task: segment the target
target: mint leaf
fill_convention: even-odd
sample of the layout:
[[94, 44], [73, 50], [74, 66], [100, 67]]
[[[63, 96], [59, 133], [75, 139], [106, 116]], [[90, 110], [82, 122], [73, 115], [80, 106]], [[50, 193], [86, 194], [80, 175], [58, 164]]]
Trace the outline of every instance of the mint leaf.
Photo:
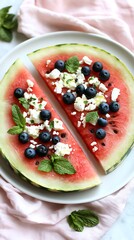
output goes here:
[[30, 105], [29, 106], [29, 102], [24, 98], [22, 97], [18, 99], [20, 103], [20, 105], [21, 103], [23, 107], [28, 110]]
[[14, 126], [8, 130], [7, 133], [12, 135], [19, 134], [23, 131], [23, 130], [24, 129], [19, 126]]
[[16, 29], [18, 24], [17, 19], [15, 14], [8, 14], [6, 18], [5, 18], [2, 26], [7, 29]]
[[4, 41], [9, 42], [12, 40], [12, 34], [11, 30], [5, 29], [4, 27], [0, 27], [0, 40]]
[[0, 25], [1, 27], [3, 23], [5, 18], [6, 18], [10, 8], [12, 7], [10, 6], [6, 6], [8, 7], [5, 7], [1, 9], [0, 10]]
[[92, 227], [96, 226], [99, 222], [99, 219], [97, 215], [93, 211], [86, 209], [83, 210], [75, 211], [72, 213], [76, 218], [80, 218], [83, 222], [84, 226], [88, 227]]
[[86, 114], [86, 119], [85, 117], [86, 122], [88, 122], [92, 124], [92, 125], [96, 125], [99, 115], [98, 115], [97, 111], [92, 111], [94, 112], [90, 112]]
[[51, 121], [49, 125], [52, 130], [54, 127], [54, 121]]
[[16, 124], [17, 125], [23, 128], [24, 129], [26, 123], [25, 119], [22, 114], [19, 107], [18, 106], [14, 104], [12, 107], [12, 115], [13, 119]]
[[46, 160], [43, 160], [39, 163], [38, 170], [46, 172], [48, 172], [52, 171], [52, 164], [50, 160], [44, 159]]
[[60, 156], [59, 159], [55, 159], [53, 162], [53, 168], [55, 172], [62, 175], [64, 174], [68, 174], [70, 175], [76, 173], [76, 171], [71, 163], [66, 159], [60, 159]]
[[71, 57], [66, 61], [65, 66], [66, 70], [70, 73], [75, 73], [77, 70], [79, 66], [79, 60], [77, 56], [72, 56], [74, 57]]
[[82, 232], [84, 228], [84, 226], [87, 227], [92, 227], [96, 226], [99, 222], [99, 218], [98, 218], [97, 214], [92, 211], [88, 209], [84, 209], [84, 210], [73, 211], [67, 218], [67, 221], [70, 227], [76, 231]]
[[80, 232], [82, 232], [84, 228], [83, 221], [80, 220], [82, 219], [76, 218], [75, 219], [75, 215], [74, 217], [72, 214], [68, 216], [67, 219], [69, 226], [74, 230]]

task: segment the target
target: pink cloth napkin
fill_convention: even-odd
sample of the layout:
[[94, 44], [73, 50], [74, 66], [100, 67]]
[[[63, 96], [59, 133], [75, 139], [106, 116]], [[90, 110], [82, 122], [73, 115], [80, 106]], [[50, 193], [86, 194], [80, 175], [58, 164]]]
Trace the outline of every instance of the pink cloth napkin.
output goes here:
[[[2, 178], [0, 178], [0, 240], [14, 240], [26, 238], [28, 240], [83, 240], [100, 240], [101, 238], [112, 225], [121, 213], [125, 205], [130, 192], [131, 192], [134, 187], [134, 180], [130, 181], [127, 185], [115, 193], [98, 201], [90, 203], [73, 205], [65, 205], [44, 202], [30, 197], [16, 189]], [[37, 36], [48, 32], [70, 30], [75, 30], [84, 32], [101, 34], [110, 37], [126, 46], [132, 51], [134, 50], [134, 29], [133, 25], [134, 21], [134, 7], [133, 0], [126, 1], [118, 0], [109, 1], [105, 0], [100, 1], [98, 0], [84, 0], [80, 1], [76, 0], [28, 0], [24, 0], [20, 8], [19, 15], [19, 24], [18, 31], [23, 33], [29, 37]], [[100, 224], [93, 228], [85, 228], [83, 232], [81, 233], [73, 231], [67, 224], [66, 217], [68, 215], [74, 210], [85, 209], [83, 208], [88, 208], [97, 212], [100, 218]]]

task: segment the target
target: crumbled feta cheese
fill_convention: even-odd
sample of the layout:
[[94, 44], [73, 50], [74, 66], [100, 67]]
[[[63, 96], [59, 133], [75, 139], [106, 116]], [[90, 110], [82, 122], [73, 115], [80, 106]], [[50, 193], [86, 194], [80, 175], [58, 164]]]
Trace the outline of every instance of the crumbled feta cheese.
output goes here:
[[33, 91], [34, 90], [30, 87], [28, 87], [27, 90], [28, 93]]
[[84, 118], [84, 113], [81, 113], [80, 120], [82, 121]]
[[71, 115], [76, 115], [76, 114], [75, 110], [74, 112], [71, 112]]
[[54, 146], [52, 145], [50, 146], [49, 147], [50, 150], [54, 148]]
[[48, 66], [51, 62], [51, 60], [47, 60], [46, 62], [46, 66]]
[[110, 118], [110, 114], [107, 113], [105, 116], [107, 117], [105, 118]]
[[40, 127], [36, 126], [30, 125], [32, 126], [27, 126], [25, 127], [25, 131], [33, 138], [37, 138], [39, 135], [39, 128]]
[[53, 121], [54, 127], [52, 127], [56, 130], [60, 130], [64, 129], [63, 126], [63, 122], [60, 120], [56, 118], [54, 118]]
[[35, 145], [37, 144], [37, 142], [33, 140], [30, 140], [31, 143]]
[[86, 56], [84, 56], [81, 61], [79, 61], [80, 64], [85, 63], [88, 65], [91, 65], [92, 64], [92, 60], [90, 59]]
[[26, 123], [31, 124], [31, 119], [28, 117], [25, 118], [26, 122]]
[[84, 117], [82, 121], [82, 124], [85, 129], [86, 126], [86, 117]]
[[46, 78], [55, 79], [59, 78], [61, 73], [58, 69], [57, 70], [56, 68], [52, 70], [49, 74], [45, 74]]
[[96, 109], [96, 105], [91, 103], [89, 105], [85, 107], [85, 111], [91, 111]]
[[23, 113], [23, 117], [26, 118], [27, 116], [27, 112], [24, 111]]
[[77, 127], [79, 128], [81, 126], [82, 122], [80, 121], [77, 122]]
[[89, 145], [94, 146], [98, 143], [94, 141]]
[[31, 144], [28, 146], [31, 148], [35, 148], [35, 145]]
[[35, 109], [29, 109], [29, 111], [28, 111], [30, 115], [30, 119], [34, 121], [34, 123], [37, 123], [38, 124], [42, 122], [40, 118], [40, 111]]
[[84, 75], [81, 71], [81, 67], [79, 67], [76, 72], [76, 76], [75, 81], [77, 87], [79, 84], [83, 84], [85, 80], [85, 76]]
[[76, 75], [74, 74], [70, 74], [72, 73], [63, 72], [65, 73], [61, 73], [61, 75], [60, 79], [62, 82], [64, 87], [68, 88], [72, 90], [75, 90], [76, 86], [76, 81], [75, 83]]
[[98, 149], [98, 147], [94, 146], [92, 150], [94, 152], [96, 152]]
[[40, 130], [43, 130], [45, 127], [50, 133], [51, 129], [51, 128], [48, 120], [46, 120], [45, 122], [44, 120], [44, 124], [43, 122], [39, 127]]
[[95, 85], [96, 87], [99, 86], [100, 82], [98, 78], [96, 77], [92, 77], [94, 76], [88, 78], [88, 83], [91, 84]]
[[75, 110], [77, 110], [79, 112], [84, 111], [85, 105], [85, 104], [82, 98], [81, 97], [77, 97], [75, 100], [74, 105]]
[[53, 131], [53, 135], [59, 135], [59, 132], [55, 131]]
[[29, 79], [27, 79], [27, 81], [28, 87], [32, 88], [34, 85], [34, 83]]
[[59, 142], [55, 145], [54, 146], [55, 154], [57, 154], [59, 156], [69, 155], [71, 153], [72, 149], [73, 148], [70, 148], [68, 144], [64, 144], [64, 143]]
[[106, 102], [106, 100], [103, 93], [102, 92], [98, 92], [94, 98], [95, 104], [97, 106], [99, 106], [101, 102]]
[[62, 93], [63, 83], [61, 79], [60, 80], [55, 82], [55, 87], [54, 92], [58, 93], [56, 94], [61, 94]]
[[120, 89], [117, 88], [113, 88], [111, 95], [111, 99], [112, 101], [116, 101], [118, 97], [120, 94]]
[[102, 83], [100, 83], [99, 87], [99, 91], [100, 90], [104, 93], [109, 89]]

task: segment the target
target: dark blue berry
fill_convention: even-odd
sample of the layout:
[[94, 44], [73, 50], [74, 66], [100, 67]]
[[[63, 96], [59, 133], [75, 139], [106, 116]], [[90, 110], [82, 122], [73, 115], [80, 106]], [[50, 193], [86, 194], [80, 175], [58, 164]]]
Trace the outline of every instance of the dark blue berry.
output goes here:
[[76, 88], [75, 90], [78, 96], [82, 96], [83, 93], [84, 95], [85, 89], [85, 88], [83, 84], [79, 84]]
[[41, 157], [46, 156], [48, 152], [48, 148], [47, 147], [43, 145], [39, 145], [36, 149], [36, 151], [37, 155]]
[[81, 70], [81, 72], [82, 72], [84, 76], [88, 76], [90, 74], [91, 70], [88, 66], [83, 66]]
[[36, 152], [35, 149], [28, 147], [30, 148], [26, 148], [24, 153], [27, 158], [31, 159], [35, 157], [36, 156]]
[[21, 88], [16, 88], [14, 91], [14, 95], [16, 98], [20, 98], [24, 96], [24, 90]]
[[105, 114], [109, 112], [109, 107], [108, 103], [104, 102], [102, 102], [99, 106], [99, 111], [103, 114]]
[[91, 87], [87, 87], [85, 90], [85, 95], [87, 99], [94, 98], [96, 96], [97, 92], [95, 88]]
[[119, 110], [120, 106], [118, 102], [114, 101], [110, 103], [109, 107], [112, 112], [117, 112]]
[[59, 136], [53, 136], [52, 138], [52, 142], [54, 145], [58, 143], [59, 141], [60, 143], [60, 139]]
[[40, 119], [44, 121], [46, 120], [50, 120], [51, 116], [51, 112], [48, 110], [41, 110], [40, 115]]
[[97, 129], [95, 135], [96, 133], [96, 137], [99, 139], [101, 139], [105, 138], [106, 134], [106, 131], [104, 129], [100, 128], [101, 129]]
[[103, 118], [99, 118], [97, 122], [99, 126], [104, 127], [108, 124], [108, 123], [107, 119]]
[[99, 76], [100, 80], [105, 81], [106, 81], [110, 78], [110, 74], [108, 70], [106, 70], [102, 69], [100, 72]]
[[49, 142], [51, 138], [51, 136], [49, 132], [45, 131], [43, 133], [42, 131], [39, 135], [39, 138], [41, 142]]
[[25, 132], [23, 132], [19, 134], [18, 137], [19, 141], [24, 144], [25, 142], [26, 144], [29, 140], [29, 134]]
[[63, 99], [64, 103], [68, 105], [74, 103], [75, 99], [75, 98], [74, 94], [70, 92], [66, 92], [63, 96]]
[[102, 70], [103, 66], [101, 62], [96, 62], [92, 65], [94, 66], [92, 67], [95, 72], [100, 72]]
[[56, 68], [60, 71], [62, 72], [65, 68], [65, 62], [61, 60], [57, 60], [55, 63], [55, 68]]

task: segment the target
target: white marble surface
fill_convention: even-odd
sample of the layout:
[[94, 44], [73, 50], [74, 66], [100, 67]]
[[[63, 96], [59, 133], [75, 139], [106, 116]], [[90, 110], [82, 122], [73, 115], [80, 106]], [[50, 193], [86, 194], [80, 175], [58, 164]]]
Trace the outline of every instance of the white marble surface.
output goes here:
[[[117, 220], [109, 230], [103, 237], [103, 238], [99, 240], [134, 240], [134, 190], [128, 197], [128, 202], [127, 200], [126, 206], [124, 210]], [[23, 35], [15, 32], [14, 37], [11, 43], [5, 43], [1, 41], [0, 42], [0, 60], [4, 57], [6, 53], [13, 49], [13, 47], [26, 40], [27, 38]], [[23, 0], [7, 0], [5, 1], [0, 1], [0, 8], [11, 5], [12, 7], [12, 12], [16, 13], [22, 1]]]

